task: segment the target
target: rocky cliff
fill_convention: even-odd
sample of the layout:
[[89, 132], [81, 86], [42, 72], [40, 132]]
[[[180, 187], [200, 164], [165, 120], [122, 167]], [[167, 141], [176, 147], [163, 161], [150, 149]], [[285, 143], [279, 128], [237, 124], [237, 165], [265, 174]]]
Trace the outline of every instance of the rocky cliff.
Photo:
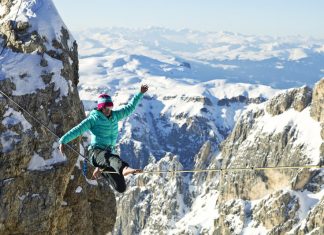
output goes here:
[[[282, 170], [272, 169], [261, 171], [240, 171], [222, 176], [222, 181], [227, 183], [219, 184], [219, 196], [217, 202], [220, 214], [216, 220], [214, 229], [216, 233], [229, 234], [239, 234], [245, 231], [246, 227], [253, 229], [263, 227], [266, 234], [295, 234], [298, 230], [298, 234], [320, 234], [324, 232], [324, 225], [323, 220], [315, 220], [313, 213], [321, 217], [323, 194], [323, 169], [288, 169]], [[313, 92], [308, 88], [292, 89], [273, 98], [262, 107], [254, 108], [247, 111], [236, 125], [232, 133], [222, 145], [222, 168], [250, 167], [301, 166], [308, 165], [320, 165], [323, 161], [323, 152], [320, 148], [323, 144], [323, 138], [320, 134], [321, 125], [320, 118], [324, 105], [320, 102], [323, 90], [320, 88], [324, 82], [323, 78], [315, 87]]]
[[[104, 185], [95, 185], [82, 176], [77, 155], [70, 150], [65, 159], [58, 151], [58, 139], [32, 118], [28, 114], [6, 98], [0, 94], [0, 234], [103, 234], [111, 231], [115, 221], [115, 197], [110, 188]], [[47, 0], [30, 0], [14, 1], [0, 0], [0, 39], [2, 53], [0, 57], [0, 84], [1, 90], [55, 133], [59, 137], [84, 118], [84, 110], [77, 91], [78, 77], [78, 63], [77, 44], [61, 20], [52, 2]], [[79, 151], [79, 139], [72, 144]]]
[[[249, 105], [237, 121], [230, 134], [219, 147], [212, 141], [206, 141], [196, 155], [192, 156], [193, 168], [197, 169], [234, 168], [249, 168], [250, 170], [227, 171], [222, 173], [216, 172], [197, 172], [193, 174], [166, 173], [160, 174], [146, 174], [132, 178], [128, 178], [130, 188], [125, 194], [118, 197], [118, 209], [125, 205], [133, 209], [126, 213], [121, 208], [117, 213], [117, 220], [114, 233], [119, 234], [320, 234], [324, 233], [323, 210], [324, 183], [323, 169], [284, 169], [252, 170], [253, 167], [297, 166], [311, 165], [320, 166], [323, 162], [323, 88], [324, 78], [315, 85], [314, 89], [306, 87], [291, 89], [281, 93], [264, 103]], [[182, 169], [186, 167], [179, 157], [171, 154], [167, 154], [158, 161], [147, 166], [146, 171]], [[179, 137], [177, 144], [183, 143]], [[229, 104], [229, 99], [224, 104]]]

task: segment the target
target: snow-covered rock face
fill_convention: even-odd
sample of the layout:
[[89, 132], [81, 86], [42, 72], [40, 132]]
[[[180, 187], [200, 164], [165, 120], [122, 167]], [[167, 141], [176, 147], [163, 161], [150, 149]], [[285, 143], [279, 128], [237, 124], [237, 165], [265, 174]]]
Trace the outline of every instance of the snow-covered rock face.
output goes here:
[[[310, 114], [311, 100], [311, 91], [306, 87], [298, 89], [293, 89], [278, 95], [266, 103], [245, 112], [242, 116], [231, 134], [222, 146], [222, 164], [224, 168], [239, 167], [285, 166], [308, 165], [320, 165], [323, 160], [323, 154], [320, 149], [323, 141], [320, 134], [321, 130], [321, 123], [313, 119]], [[297, 225], [304, 228], [303, 224], [308, 223], [307, 214], [318, 213], [318, 209], [321, 205], [320, 201], [323, 196], [323, 169], [316, 170], [302, 169], [281, 170], [272, 170], [230, 173], [222, 176], [224, 184], [219, 187], [221, 197], [218, 198], [219, 208], [223, 210], [221, 205], [229, 200], [240, 202], [238, 198], [243, 199], [245, 204], [250, 203], [244, 214], [248, 217], [241, 220], [243, 228], [235, 234], [250, 231], [259, 227], [265, 228], [269, 234], [294, 232]], [[215, 223], [215, 229], [222, 231], [231, 231], [232, 223]], [[309, 231], [321, 229], [323, 222], [316, 225], [312, 224]], [[226, 214], [222, 213], [217, 222], [223, 221]], [[323, 80], [313, 89], [316, 91]], [[298, 232], [303, 235], [307, 230]]]
[[[314, 90], [313, 93], [313, 99], [311, 107], [311, 116], [316, 120], [321, 122], [321, 138], [324, 140], [324, 79], [321, 79], [316, 85]], [[324, 142], [323, 142], [321, 146], [321, 148], [320, 153], [322, 157], [321, 161], [322, 161], [321, 165], [323, 165], [324, 163]]]
[[[69, 153], [64, 158], [58, 151], [58, 139], [4, 96], [0, 95], [0, 234], [11, 234], [15, 233], [28, 234], [40, 233], [45, 234], [90, 234], [94, 233], [103, 234], [111, 230], [115, 220], [115, 199], [112, 191], [102, 186], [96, 187], [87, 183], [75, 164], [77, 158], [75, 154]], [[78, 78], [78, 62], [77, 45], [60, 18], [51, 0], [37, 0], [7, 1], [1, 0], [0, 5], [0, 51], [6, 46], [0, 56], [0, 88], [16, 102], [55, 133], [60, 136], [84, 118], [84, 110], [77, 91]], [[106, 214], [103, 221], [101, 214]], [[78, 150], [78, 143], [74, 146]]]
[[0, 22], [1, 23], [0, 32], [4, 40], [2, 44], [6, 46], [1, 56], [1, 61], [0, 80], [5, 80], [10, 81], [15, 84], [12, 90], [12, 95], [22, 95], [34, 93], [38, 90], [50, 89], [57, 92], [57, 101], [71, 93], [76, 93], [76, 85], [78, 82], [78, 69], [77, 46], [76, 42], [71, 36], [64, 25], [51, 1], [45, 1], [41, 0], [33, 1], [4, 1], [0, 7], [9, 14], [1, 15]]
[[[129, 180], [130, 189], [127, 193], [118, 197], [118, 204], [123, 206], [126, 202], [137, 203], [130, 216], [119, 209], [115, 230], [116, 234], [125, 232], [132, 233], [152, 234], [156, 233], [167, 234], [278, 234], [293, 233], [305, 234], [309, 231], [322, 231], [323, 221], [319, 221], [317, 217], [323, 211], [322, 204], [324, 194], [323, 181], [323, 169], [295, 169], [277, 170], [273, 169], [261, 171], [232, 171], [221, 174], [213, 172], [182, 175], [178, 174], [143, 175]], [[286, 91], [261, 104], [252, 104], [241, 114], [228, 138], [221, 145], [221, 151], [210, 141], [205, 143], [193, 160], [195, 169], [218, 168], [231, 168], [310, 165], [319, 165], [323, 160], [321, 129], [321, 124], [317, 119], [317, 114], [312, 119], [311, 108], [319, 98], [314, 97], [310, 88], [303, 87]], [[149, 164], [145, 171], [183, 169], [184, 165], [178, 163], [182, 158], [173, 158], [169, 160], [165, 157], [156, 163]], [[313, 94], [321, 94], [320, 88], [324, 78], [314, 88]], [[132, 221], [131, 226], [124, 224], [123, 221]], [[322, 113], [322, 107], [316, 107], [317, 112]], [[166, 204], [170, 206], [169, 212], [164, 209]]]
[[321, 122], [324, 122], [324, 82], [322, 78], [315, 87], [314, 91], [313, 92], [313, 100], [311, 108], [311, 114], [314, 119]]

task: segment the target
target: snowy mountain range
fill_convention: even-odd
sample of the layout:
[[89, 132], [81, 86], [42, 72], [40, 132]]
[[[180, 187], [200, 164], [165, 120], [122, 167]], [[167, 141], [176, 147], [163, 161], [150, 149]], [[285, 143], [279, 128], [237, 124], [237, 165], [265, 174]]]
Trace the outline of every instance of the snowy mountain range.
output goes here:
[[[324, 76], [324, 40], [320, 40], [298, 37], [274, 38], [269, 36], [261, 37], [237, 34], [226, 32], [203, 32], [187, 30], [175, 31], [162, 28], [153, 28], [137, 30], [113, 28], [111, 29], [97, 29], [80, 32], [74, 34], [79, 43], [80, 65], [80, 74], [81, 78], [89, 73], [94, 77], [107, 77], [118, 78], [121, 69], [131, 75], [136, 71], [141, 76], [161, 76], [192, 79], [196, 81], [208, 81], [216, 79], [225, 79], [229, 82], [241, 82], [246, 83], [268, 85], [274, 88], [284, 88], [299, 87], [303, 85], [313, 86], [314, 83]], [[95, 66], [91, 66], [95, 58], [100, 63]]]
[[[93, 35], [88, 32], [74, 35], [79, 39], [80, 77], [79, 92], [87, 112], [95, 107], [98, 94], [104, 92], [111, 94], [116, 106], [126, 103], [134, 93], [138, 90], [141, 83], [147, 83], [150, 87], [150, 91], [138, 109], [138, 113], [120, 125], [120, 138], [121, 152], [135, 167], [145, 167], [150, 160], [154, 159], [158, 160], [168, 152], [180, 155], [180, 161], [188, 168], [193, 168], [193, 158], [205, 141], [210, 140], [215, 144], [221, 143], [232, 129], [241, 110], [250, 103], [264, 101], [280, 90], [259, 84], [232, 83], [224, 79], [216, 79], [210, 80], [200, 71], [205, 69], [199, 64], [192, 65], [192, 61], [180, 59], [180, 57], [157, 47], [153, 49], [135, 37], [127, 39], [127, 32], [123, 34], [118, 30], [119, 36], [117, 36], [113, 29], [111, 34], [98, 32], [91, 38], [85, 38], [81, 35]], [[143, 35], [155, 35], [157, 29], [142, 32]], [[146, 154], [135, 154], [135, 150]], [[145, 141], [141, 142], [137, 141], [145, 137]], [[165, 32], [160, 28], [160, 34]], [[168, 44], [172, 45], [171, 39]]]
[[[265, 115], [257, 121], [250, 117], [250, 112], [257, 113], [265, 109], [265, 101], [284, 92], [283, 88], [289, 88], [307, 84], [313, 87], [315, 82], [323, 75], [323, 42], [297, 38], [275, 39], [267, 36], [263, 38], [227, 33], [205, 33], [186, 30], [174, 31], [158, 28], [143, 30], [112, 29], [78, 33], [74, 35], [79, 40], [80, 76], [79, 92], [87, 111], [94, 107], [96, 94], [103, 92], [111, 93], [117, 105], [124, 104], [139, 87], [139, 83], [146, 83], [150, 85], [150, 90], [134, 115], [121, 124], [119, 146], [121, 156], [134, 166], [143, 168], [147, 171], [218, 168], [223, 165], [224, 159], [231, 158], [231, 162], [239, 161], [236, 167], [243, 167], [247, 165], [268, 166], [266, 162], [281, 155], [284, 165], [307, 163], [316, 165], [321, 161], [319, 149], [322, 141], [319, 135], [320, 125], [309, 117], [309, 108], [300, 113], [291, 110], [276, 117]], [[277, 229], [293, 233], [292, 227], [285, 229], [281, 228], [290, 217], [282, 218], [282, 224], [265, 224], [254, 218], [260, 215], [256, 212], [266, 200], [271, 200], [276, 195], [292, 195], [290, 200], [309, 205], [299, 209], [300, 216], [296, 217], [295, 228], [305, 221], [306, 215], [317, 208], [323, 196], [323, 187], [313, 194], [308, 191], [294, 191], [289, 186], [289, 182], [301, 172], [288, 172], [294, 176], [288, 176], [284, 173], [272, 174], [265, 173], [266, 177], [281, 178], [285, 183], [278, 185], [265, 184], [273, 190], [261, 190], [258, 196], [247, 195], [243, 201], [240, 194], [231, 195], [234, 201], [230, 201], [222, 196], [222, 176], [204, 173], [177, 175], [144, 175], [129, 180], [130, 189], [124, 195], [117, 195], [118, 203], [117, 220], [114, 233], [123, 234], [270, 234]], [[282, 152], [271, 155], [262, 146], [270, 143], [259, 144], [264, 135], [271, 139], [278, 134], [285, 133], [288, 126], [294, 126], [299, 134], [295, 140], [291, 140], [297, 149], [301, 148], [297, 143], [307, 146], [303, 155], [290, 162], [284, 162], [291, 157]], [[245, 135], [241, 131], [247, 128], [256, 128], [248, 137], [250, 142], [237, 147], [242, 150], [233, 156], [221, 151], [220, 147], [231, 134], [236, 127], [235, 135]], [[253, 183], [242, 173], [242, 184], [249, 189]], [[238, 128], [242, 123], [258, 123], [253, 127]], [[241, 215], [237, 217], [231, 206], [242, 208]], [[134, 208], [132, 213], [124, 213], [124, 206]], [[230, 184], [238, 180], [230, 173], [233, 178], [226, 178]], [[271, 106], [281, 105], [281, 101], [271, 101]], [[324, 179], [317, 173], [317, 184]], [[236, 145], [233, 140], [229, 152]], [[294, 89], [289, 89], [287, 94], [294, 93]], [[234, 167], [227, 163], [224, 167]], [[226, 211], [225, 222], [222, 215]], [[258, 189], [251, 188], [252, 193]], [[274, 143], [280, 140], [274, 139]]]
[[[127, 193], [114, 195], [103, 181], [94, 181], [82, 176], [79, 163], [81, 158], [70, 152], [66, 158], [59, 155], [57, 139], [21, 109], [1, 95], [0, 104], [0, 200], [0, 234], [41, 232], [45, 234], [102, 234], [111, 231], [115, 234], [321, 234], [324, 230], [322, 217], [324, 206], [323, 169], [298, 169], [218, 173], [212, 172], [148, 174], [153, 171], [170, 171], [186, 169], [206, 169], [314, 165], [323, 165], [323, 104], [324, 40], [295, 37], [284, 38], [260, 37], [224, 32], [202, 32], [187, 30], [176, 31], [162, 28], [137, 29], [92, 29], [70, 34], [51, 1], [37, 0], [24, 0], [20, 3], [8, 1], [0, 3], [0, 48], [5, 47], [0, 59], [0, 82], [2, 90], [59, 136], [81, 121], [90, 110], [95, 107], [98, 94], [105, 93], [112, 95], [115, 107], [125, 104], [139, 89], [141, 84], [149, 84], [149, 90], [132, 116], [121, 122], [118, 150], [122, 158], [135, 167], [145, 168], [146, 174], [127, 177]], [[87, 139], [87, 135], [71, 144], [83, 154]]]

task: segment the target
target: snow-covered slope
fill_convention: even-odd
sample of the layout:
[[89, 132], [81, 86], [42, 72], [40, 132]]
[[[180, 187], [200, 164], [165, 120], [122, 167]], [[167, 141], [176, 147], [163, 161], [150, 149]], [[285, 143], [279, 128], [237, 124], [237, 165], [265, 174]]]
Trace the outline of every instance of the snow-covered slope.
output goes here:
[[268, 36], [261, 37], [224, 32], [203, 32], [187, 30], [174, 31], [162, 28], [152, 28], [139, 30], [113, 28], [111, 29], [97, 29], [74, 33], [80, 45], [80, 76], [89, 75], [96, 79], [104, 77], [116, 78], [121, 72], [128, 73], [130, 77], [146, 75], [157, 76], [163, 76], [181, 79], [192, 79], [196, 81], [207, 81], [217, 79], [225, 79], [229, 82], [240, 82], [269, 85], [275, 88], [287, 88], [307, 85], [311, 86], [324, 75], [324, 53], [323, 49], [324, 41], [307, 38], [297, 37], [276, 38]]
[[128, 74], [121, 73], [115, 78], [101, 78], [94, 81], [90, 78], [81, 77], [79, 89], [80, 95], [88, 112], [95, 107], [98, 94], [104, 91], [112, 95], [116, 107], [125, 104], [139, 89], [141, 84], [149, 84], [150, 89], [133, 116], [120, 123], [120, 142], [121, 155], [136, 167], [144, 167], [152, 159], [159, 159], [168, 152], [180, 155], [180, 161], [188, 168], [193, 166], [193, 157], [205, 141], [210, 140], [215, 146], [223, 141], [232, 129], [241, 110], [249, 104], [262, 102], [275, 94], [278, 90], [262, 85], [254, 85], [239, 83], [235, 84], [220, 80], [213, 80], [205, 82], [185, 81], [163, 76], [139, 76], [129, 79]]
[[[193, 157], [205, 141], [210, 140], [214, 147], [223, 141], [233, 127], [236, 119], [243, 108], [250, 103], [263, 101], [274, 95], [278, 90], [265, 85], [257, 84], [231, 83], [227, 80], [221, 79], [215, 74], [214, 79], [208, 79], [202, 71], [205, 71], [205, 67], [192, 67], [191, 62], [180, 59], [181, 53], [168, 51], [163, 47], [153, 47], [138, 39], [138, 35], [131, 35], [127, 32], [112, 31], [108, 33], [102, 32], [95, 34], [83, 33], [77, 34], [80, 46], [80, 77], [79, 92], [87, 112], [95, 107], [98, 94], [105, 92], [112, 95], [116, 106], [126, 103], [133, 94], [139, 90], [140, 84], [147, 83], [150, 87], [148, 94], [142, 103], [142, 107], [137, 108], [137, 114], [132, 116], [125, 122], [120, 124], [121, 133], [119, 142], [121, 153], [131, 164], [137, 167], [143, 167], [153, 159], [158, 160], [168, 152], [180, 155], [180, 160], [187, 169], [193, 166]], [[143, 38], [149, 40], [151, 36], [146, 35], [152, 31], [148, 30]]]

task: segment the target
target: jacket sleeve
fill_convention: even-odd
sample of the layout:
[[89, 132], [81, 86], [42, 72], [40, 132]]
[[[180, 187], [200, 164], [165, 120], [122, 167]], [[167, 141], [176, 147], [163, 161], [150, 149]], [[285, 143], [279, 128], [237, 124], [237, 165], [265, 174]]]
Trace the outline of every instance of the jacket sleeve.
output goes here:
[[128, 116], [132, 113], [133, 113], [137, 105], [143, 96], [144, 94], [140, 92], [139, 91], [128, 103], [128, 104], [121, 108], [114, 111], [114, 115], [115, 115], [118, 121], [119, 121], [124, 118]]
[[81, 123], [74, 127], [64, 135], [60, 138], [59, 143], [63, 144], [67, 144], [67, 143], [81, 135], [86, 131], [90, 129], [94, 124], [94, 119], [90, 117], [84, 119]]

